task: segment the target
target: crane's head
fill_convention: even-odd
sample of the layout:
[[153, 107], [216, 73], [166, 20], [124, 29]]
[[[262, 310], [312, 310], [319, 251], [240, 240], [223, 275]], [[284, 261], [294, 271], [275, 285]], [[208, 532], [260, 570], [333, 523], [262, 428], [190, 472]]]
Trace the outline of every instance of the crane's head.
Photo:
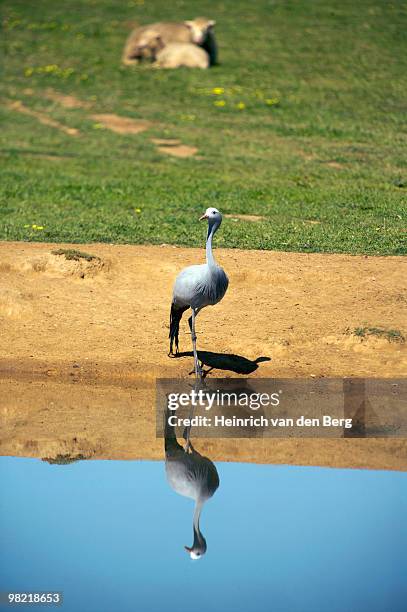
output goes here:
[[200, 532], [197, 538], [195, 533], [193, 547], [184, 546], [185, 550], [190, 554], [190, 558], [194, 560], [200, 559], [206, 553], [207, 547], [205, 539]]
[[200, 217], [199, 221], [206, 219], [208, 220], [208, 224], [210, 228], [215, 224], [218, 228], [222, 221], [222, 217], [221, 213], [215, 208], [211, 207], [206, 209], [205, 213]]
[[207, 548], [206, 541], [200, 530], [199, 524], [199, 520], [200, 514], [202, 508], [203, 500], [198, 500], [195, 509], [193, 525], [193, 532], [194, 538], [192, 547], [184, 546], [185, 550], [190, 554], [190, 558], [194, 560], [200, 559], [206, 552]]

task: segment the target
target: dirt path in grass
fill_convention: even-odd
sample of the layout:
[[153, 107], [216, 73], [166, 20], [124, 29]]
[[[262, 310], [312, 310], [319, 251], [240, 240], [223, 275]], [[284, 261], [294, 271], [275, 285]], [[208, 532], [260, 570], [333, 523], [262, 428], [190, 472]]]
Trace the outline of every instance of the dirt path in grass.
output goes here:
[[79, 130], [73, 127], [67, 126], [56, 120], [51, 118], [48, 114], [32, 110], [26, 106], [20, 101], [11, 101], [7, 103], [7, 107], [11, 110], [27, 115], [34, 118], [44, 125], [54, 128], [63, 132], [67, 135], [72, 136], [79, 136]]
[[[88, 119], [96, 121], [96, 126], [113, 132], [120, 135], [137, 135], [155, 126], [152, 121], [137, 119], [112, 113], [100, 112], [87, 115]], [[9, 100], [6, 104], [9, 109], [32, 117], [44, 125], [57, 129], [70, 136], [76, 136], [80, 135], [79, 129], [65, 125], [51, 117], [51, 109], [44, 112], [39, 112], [29, 108], [19, 100]], [[49, 89], [39, 92], [27, 87], [24, 91], [25, 96], [39, 96], [51, 101], [68, 110], [87, 109], [92, 109], [92, 103], [80, 100], [72, 94], [68, 95]], [[154, 144], [160, 153], [183, 159], [195, 156], [198, 151], [197, 147], [183, 144], [179, 139], [157, 138], [149, 138], [150, 142]]]
[[[2, 428], [2, 454], [49, 457], [63, 454], [117, 458], [161, 458], [162, 443], [154, 438], [154, 381], [156, 377], [187, 377], [193, 363], [190, 356], [168, 359], [168, 319], [172, 285], [176, 274], [183, 266], [204, 261], [204, 250], [162, 246], [142, 246], [76, 245], [72, 246], [97, 257], [90, 260], [71, 261], [50, 252], [61, 245], [2, 242], [0, 248], [0, 360]], [[282, 253], [218, 249], [215, 254], [230, 276], [230, 289], [221, 304], [200, 313], [197, 324], [198, 345], [213, 376], [237, 376], [239, 372], [254, 377], [363, 376], [394, 377], [407, 375], [407, 344], [372, 335], [361, 338], [349, 333], [356, 328], [378, 328], [407, 334], [407, 275], [406, 258]], [[210, 451], [215, 459], [366, 467], [407, 468], [407, 441], [400, 440], [256, 440], [199, 441], [202, 449]], [[180, 350], [191, 350], [186, 320], [181, 325]]]

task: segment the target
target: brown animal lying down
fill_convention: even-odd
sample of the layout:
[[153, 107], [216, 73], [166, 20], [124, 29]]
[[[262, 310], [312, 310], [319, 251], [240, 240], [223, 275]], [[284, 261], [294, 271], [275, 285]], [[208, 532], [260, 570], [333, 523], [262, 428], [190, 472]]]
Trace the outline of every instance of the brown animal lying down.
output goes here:
[[203, 17], [199, 17], [191, 21], [177, 22], [162, 22], [151, 24], [137, 28], [132, 32], [127, 40], [123, 51], [122, 62], [127, 65], [137, 64], [144, 59], [154, 60], [157, 54], [161, 49], [163, 45], [166, 46], [170, 43], [188, 43], [197, 45], [206, 51], [209, 57], [209, 64], [213, 65], [217, 63], [217, 47], [213, 29], [215, 25], [215, 21], [207, 19]]

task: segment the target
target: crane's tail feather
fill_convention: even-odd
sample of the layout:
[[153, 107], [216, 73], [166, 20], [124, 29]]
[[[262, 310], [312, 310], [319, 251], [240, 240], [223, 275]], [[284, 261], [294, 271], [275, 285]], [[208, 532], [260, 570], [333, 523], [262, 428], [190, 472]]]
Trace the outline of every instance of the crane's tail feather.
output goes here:
[[179, 351], [179, 345], [178, 341], [179, 333], [179, 327], [180, 321], [184, 312], [188, 309], [188, 306], [177, 308], [173, 302], [171, 306], [170, 319], [170, 333], [169, 331], [170, 346], [169, 355], [175, 354], [173, 352], [174, 340], [175, 342], [176, 355]]
[[180, 451], [184, 451], [184, 447], [178, 443], [176, 436], [175, 426], [170, 426], [169, 421], [169, 417], [174, 413], [168, 409], [168, 403], [164, 412], [164, 427], [165, 449], [166, 456], [167, 458], [174, 454]]

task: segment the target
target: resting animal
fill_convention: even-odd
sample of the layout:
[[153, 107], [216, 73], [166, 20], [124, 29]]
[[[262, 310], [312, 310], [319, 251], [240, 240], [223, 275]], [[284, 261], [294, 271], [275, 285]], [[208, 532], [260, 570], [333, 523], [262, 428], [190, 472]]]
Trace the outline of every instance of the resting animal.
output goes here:
[[144, 59], [149, 59], [153, 60], [155, 57], [155, 50], [151, 48], [151, 40], [159, 35], [164, 46], [174, 42], [185, 43], [192, 43], [201, 47], [208, 53], [210, 66], [217, 63], [217, 47], [213, 29], [215, 25], [215, 21], [207, 19], [203, 17], [199, 17], [195, 19], [182, 22], [161, 22], [148, 25], [137, 28], [132, 32], [126, 42], [123, 53], [122, 62], [127, 65], [135, 64]]
[[184, 67], [205, 69], [209, 67], [209, 55], [204, 49], [196, 45], [189, 43], [170, 43], [156, 53], [156, 61], [154, 65], [155, 66], [163, 68], [175, 68]]
[[159, 34], [154, 30], [148, 29], [139, 33], [137, 40], [137, 47], [134, 47], [132, 52], [135, 56], [130, 57], [130, 53], [126, 55], [126, 47], [123, 54], [122, 61], [125, 65], [129, 65], [136, 64], [145, 59], [152, 61], [154, 61], [158, 52], [165, 46]]

